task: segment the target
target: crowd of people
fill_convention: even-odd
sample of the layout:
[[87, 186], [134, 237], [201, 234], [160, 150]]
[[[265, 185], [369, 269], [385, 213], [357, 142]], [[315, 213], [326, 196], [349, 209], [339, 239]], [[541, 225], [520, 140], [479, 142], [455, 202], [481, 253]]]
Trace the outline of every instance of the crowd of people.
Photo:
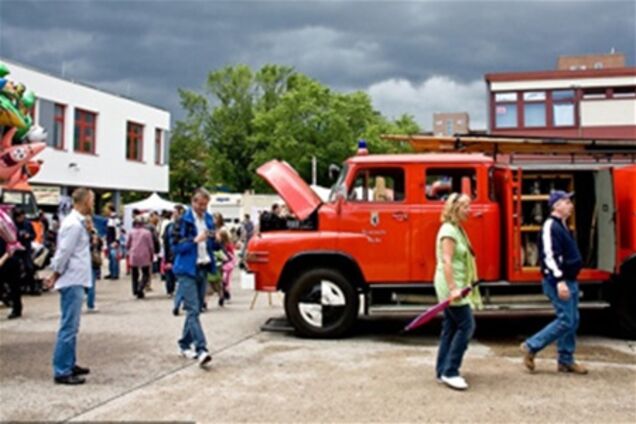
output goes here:
[[[99, 311], [96, 302], [96, 282], [101, 279], [118, 280], [124, 274], [131, 279], [132, 295], [142, 300], [148, 291], [152, 291], [152, 280], [162, 280], [165, 284], [165, 293], [174, 297], [174, 314], [178, 316], [183, 304], [182, 298], [177, 292], [177, 279], [173, 269], [175, 254], [172, 244], [173, 232], [179, 228], [176, 223], [187, 210], [181, 205], [176, 205], [174, 210], [152, 211], [132, 210], [132, 229], [126, 231], [114, 205], [109, 203], [105, 206], [101, 216], [89, 215], [84, 223], [90, 234], [91, 284], [86, 290], [86, 312]], [[22, 317], [22, 297], [24, 293], [40, 294], [43, 289], [42, 279], [38, 277], [38, 271], [48, 266], [55, 254], [60, 224], [58, 214], [49, 218], [42, 212], [36, 219], [27, 219], [25, 212], [19, 208], [13, 208], [9, 215], [17, 231], [17, 240], [25, 248], [17, 250], [8, 249], [7, 243], [0, 237], [0, 292], [3, 302], [11, 308], [9, 319]], [[222, 307], [231, 297], [231, 277], [240, 257], [244, 254], [247, 243], [254, 233], [254, 226], [247, 214], [239, 227], [227, 228], [221, 214], [215, 213], [212, 217], [215, 228], [212, 258], [215, 263], [214, 271], [207, 277], [208, 283], [205, 292], [201, 289], [201, 311], [208, 309], [207, 296], [209, 291], [218, 295], [218, 305]], [[98, 220], [106, 223], [100, 232], [97, 227]], [[108, 271], [102, 277], [102, 268]]]
[[42, 293], [42, 283], [41, 279], [36, 278], [38, 270], [44, 268], [49, 262], [55, 249], [55, 242], [59, 226], [59, 220], [55, 216], [51, 223], [43, 212], [35, 219], [31, 220], [27, 219], [26, 214], [21, 208], [15, 208], [4, 215], [9, 220], [15, 229], [17, 242], [21, 249], [12, 249], [3, 238], [0, 238], [0, 295], [2, 302], [12, 307], [8, 319], [15, 319], [22, 316], [22, 293], [37, 295]]
[[[133, 296], [141, 300], [150, 288], [151, 277], [155, 272], [162, 275], [167, 293], [174, 296], [173, 315], [185, 310], [183, 330], [177, 342], [179, 355], [196, 360], [204, 369], [212, 360], [199, 316], [208, 308], [208, 292], [215, 281], [220, 307], [231, 298], [231, 275], [236, 263], [236, 239], [226, 227], [221, 215], [208, 213], [210, 194], [203, 188], [197, 189], [192, 196], [190, 208], [178, 206], [169, 214], [152, 212], [148, 215], [133, 211], [133, 229], [126, 235], [113, 207], [107, 209], [108, 222], [104, 244], [93, 223], [94, 193], [81, 187], [73, 193], [73, 209], [64, 219], [57, 233], [57, 243], [51, 263], [52, 274], [45, 282], [45, 287], [58, 289], [61, 297], [61, 320], [53, 356], [54, 382], [61, 384], [82, 384], [90, 370], [77, 364], [75, 352], [82, 306], [86, 297], [88, 310], [95, 310], [96, 285], [105, 254], [109, 261], [109, 278], [119, 278], [119, 260], [126, 257], [126, 267], [130, 269]], [[469, 387], [459, 370], [475, 329], [475, 322], [472, 310], [481, 308], [481, 299], [475, 285], [478, 277], [474, 251], [463, 225], [470, 214], [471, 197], [465, 194], [452, 193], [445, 202], [436, 241], [436, 256], [437, 264], [434, 280], [435, 290], [440, 301], [449, 301], [450, 305], [444, 311], [435, 372], [438, 381], [456, 390], [464, 390]], [[554, 306], [556, 317], [554, 321], [521, 344], [523, 363], [529, 372], [534, 372], [534, 358], [547, 346], [556, 342], [558, 350], [557, 371], [585, 375], [588, 370], [574, 359], [579, 318], [577, 276], [581, 268], [581, 255], [572, 236], [563, 222], [573, 213], [572, 194], [555, 190], [547, 201], [552, 214], [543, 224], [540, 244], [544, 292]], [[12, 250], [0, 239], [0, 274], [18, 282], [22, 276], [15, 269], [27, 267], [30, 262], [30, 243], [36, 235], [22, 211], [15, 210], [13, 216], [18, 239], [23, 249]], [[278, 206], [260, 216], [260, 227], [282, 228], [286, 221]], [[247, 214], [238, 235], [243, 245], [253, 236], [255, 228]], [[20, 316], [22, 311], [19, 296], [12, 292], [13, 309], [10, 318]], [[464, 294], [468, 287], [472, 287], [469, 297]]]

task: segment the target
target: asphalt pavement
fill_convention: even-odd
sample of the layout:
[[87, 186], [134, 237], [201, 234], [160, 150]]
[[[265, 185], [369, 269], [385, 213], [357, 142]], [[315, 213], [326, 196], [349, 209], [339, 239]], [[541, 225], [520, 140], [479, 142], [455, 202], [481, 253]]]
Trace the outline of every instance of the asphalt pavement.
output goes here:
[[262, 332], [261, 327], [269, 318], [282, 318], [282, 296], [274, 295], [271, 307], [265, 294], [258, 295], [254, 310], [249, 309], [254, 292], [241, 289], [235, 277], [232, 301], [221, 309], [211, 297], [210, 310], [201, 316], [213, 360], [209, 370], [201, 370], [194, 361], [177, 356], [177, 342], [185, 316], [172, 316], [172, 300], [165, 294], [162, 283], [155, 277], [152, 290], [143, 301], [132, 297], [129, 279], [97, 281], [97, 313], [83, 313], [78, 344], [78, 364], [92, 368], [86, 385], [69, 387], [52, 383], [51, 356], [59, 319], [59, 296], [54, 292], [37, 297], [25, 296], [24, 318], [7, 321], [8, 308], [0, 308], [0, 421], [148, 421], [251, 422], [636, 422], [636, 342], [609, 337], [611, 325], [602, 313], [583, 313], [576, 357], [591, 370], [587, 377], [557, 373], [554, 348], [544, 351], [537, 360], [538, 372], [530, 375], [522, 368], [518, 346], [522, 339], [549, 321], [547, 317], [491, 317], [477, 319], [478, 329], [466, 355], [462, 369], [471, 389], [457, 393], [434, 381], [434, 363], [439, 330], [439, 320], [408, 336], [398, 332], [408, 319], [367, 318], [360, 320], [352, 336], [342, 340], [306, 340], [286, 331]]

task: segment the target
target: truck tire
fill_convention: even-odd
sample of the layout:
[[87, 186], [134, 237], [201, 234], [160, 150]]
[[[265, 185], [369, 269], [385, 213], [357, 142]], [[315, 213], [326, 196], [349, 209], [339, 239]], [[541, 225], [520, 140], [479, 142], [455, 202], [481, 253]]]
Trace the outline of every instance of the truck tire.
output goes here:
[[616, 291], [612, 307], [622, 336], [629, 339], [636, 340], [636, 257], [633, 258], [624, 263], [616, 283]]
[[300, 336], [313, 338], [336, 338], [345, 335], [352, 327], [356, 320], [359, 306], [359, 299], [355, 289], [340, 272], [327, 268], [314, 268], [301, 273], [291, 285], [285, 296], [285, 309], [288, 320]]

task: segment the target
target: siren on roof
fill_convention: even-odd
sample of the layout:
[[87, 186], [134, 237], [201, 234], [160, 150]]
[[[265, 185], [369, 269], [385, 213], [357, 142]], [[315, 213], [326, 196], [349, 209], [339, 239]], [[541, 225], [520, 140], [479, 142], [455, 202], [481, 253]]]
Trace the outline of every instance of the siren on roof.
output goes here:
[[358, 146], [357, 155], [368, 155], [369, 153], [367, 147], [367, 145], [366, 140], [362, 139], [361, 138], [358, 142]]

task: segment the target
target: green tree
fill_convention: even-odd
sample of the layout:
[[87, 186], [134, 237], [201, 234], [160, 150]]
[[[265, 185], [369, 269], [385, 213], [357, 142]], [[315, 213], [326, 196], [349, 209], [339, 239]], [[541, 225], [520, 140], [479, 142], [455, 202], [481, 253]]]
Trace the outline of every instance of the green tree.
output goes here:
[[205, 124], [208, 112], [208, 103], [204, 96], [185, 90], [180, 90], [181, 105], [187, 112], [187, 119], [177, 122], [173, 131], [170, 147], [170, 191], [172, 200], [188, 203], [190, 194], [197, 188], [201, 186], [208, 186], [212, 179], [213, 169], [210, 165], [209, 148], [205, 135]]
[[329, 184], [327, 172], [330, 163], [340, 163], [355, 152], [357, 139], [366, 138], [372, 153], [401, 152], [406, 147], [380, 139], [383, 133], [417, 133], [419, 128], [411, 116], [404, 115], [394, 121], [388, 120], [372, 107], [371, 98], [364, 92], [339, 93], [305, 75], [295, 72], [292, 68], [268, 64], [255, 73], [244, 64], [220, 69], [209, 74], [203, 94], [180, 90], [181, 102], [187, 114], [186, 120], [176, 123], [171, 150], [171, 191], [180, 199], [198, 185], [221, 186], [240, 192], [252, 188], [259, 190], [267, 189], [264, 183], [254, 172], [260, 165], [274, 158], [289, 162], [305, 180], [310, 180], [312, 157], [316, 157], [318, 165], [318, 183]]

